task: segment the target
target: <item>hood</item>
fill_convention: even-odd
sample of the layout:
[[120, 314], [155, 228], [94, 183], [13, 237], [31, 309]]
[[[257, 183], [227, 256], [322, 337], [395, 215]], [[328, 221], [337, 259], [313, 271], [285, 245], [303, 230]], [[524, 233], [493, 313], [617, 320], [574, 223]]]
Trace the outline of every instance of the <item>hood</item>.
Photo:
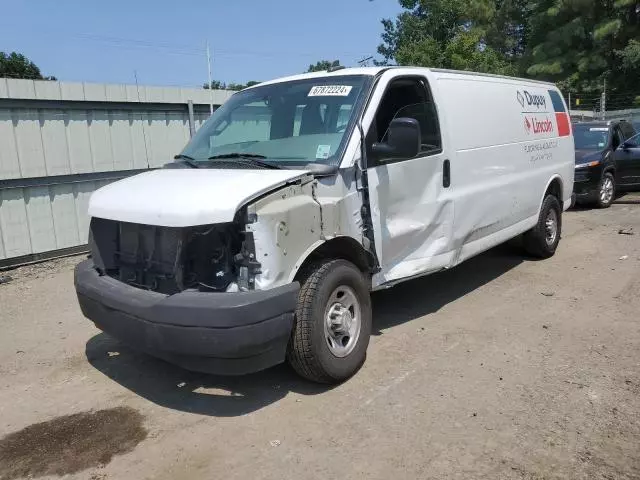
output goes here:
[[226, 170], [210, 169], [162, 169], [139, 174], [113, 183], [94, 191], [89, 203], [89, 216], [125, 222], [172, 227], [181, 227], [231, 222], [237, 210], [253, 199], [285, 184], [309, 174], [309, 172], [300, 170], [259, 170], [237, 169]]
[[604, 152], [603, 150], [589, 149], [575, 149], [575, 163], [577, 164], [586, 163], [597, 160], [601, 160]]

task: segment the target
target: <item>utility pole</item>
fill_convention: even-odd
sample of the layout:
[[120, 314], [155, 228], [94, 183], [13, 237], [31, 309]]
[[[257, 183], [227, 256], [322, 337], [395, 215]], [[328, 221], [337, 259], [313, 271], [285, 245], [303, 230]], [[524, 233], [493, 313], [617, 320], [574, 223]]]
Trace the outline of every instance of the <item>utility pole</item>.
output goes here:
[[209, 43], [207, 40], [206, 45], [206, 51], [208, 71], [209, 90], [210, 104], [210, 114], [213, 114], [213, 99], [212, 84], [211, 61], [211, 57], [209, 45]]
[[601, 113], [603, 121], [605, 119], [606, 111], [606, 79], [604, 79], [603, 92], [601, 96]]

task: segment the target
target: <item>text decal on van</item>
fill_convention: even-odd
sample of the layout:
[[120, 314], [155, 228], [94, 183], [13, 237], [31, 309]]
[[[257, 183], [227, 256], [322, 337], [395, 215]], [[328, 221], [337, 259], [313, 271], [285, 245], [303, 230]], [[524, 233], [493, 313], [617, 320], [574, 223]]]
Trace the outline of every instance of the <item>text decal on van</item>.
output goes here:
[[537, 110], [542, 109], [546, 110], [546, 100], [545, 95], [533, 94], [525, 90], [521, 91], [517, 90], [517, 99], [523, 108], [525, 108], [525, 106], [537, 109]]
[[348, 96], [352, 89], [352, 86], [344, 85], [326, 85], [324, 86], [313, 86], [308, 94], [309, 97], [320, 96]]

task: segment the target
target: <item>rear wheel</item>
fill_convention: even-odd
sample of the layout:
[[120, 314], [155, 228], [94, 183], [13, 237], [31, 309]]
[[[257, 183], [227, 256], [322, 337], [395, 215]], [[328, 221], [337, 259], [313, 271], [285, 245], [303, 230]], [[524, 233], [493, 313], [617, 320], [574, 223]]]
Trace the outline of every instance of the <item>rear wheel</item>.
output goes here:
[[310, 380], [321, 383], [338, 383], [352, 376], [364, 364], [371, 331], [372, 317], [369, 290], [365, 276], [356, 266], [345, 260], [328, 260], [310, 267], [302, 279], [294, 325], [288, 348], [287, 358], [292, 367], [302, 376]]
[[609, 172], [605, 172], [603, 175], [599, 184], [598, 195], [596, 202], [599, 208], [606, 208], [610, 207], [614, 199], [615, 193], [615, 180], [613, 175]]
[[547, 195], [544, 200], [540, 212], [538, 222], [535, 227], [524, 234], [524, 245], [528, 254], [540, 258], [548, 258], [554, 255], [561, 236], [562, 216], [561, 218], [562, 210], [559, 200], [554, 195]]

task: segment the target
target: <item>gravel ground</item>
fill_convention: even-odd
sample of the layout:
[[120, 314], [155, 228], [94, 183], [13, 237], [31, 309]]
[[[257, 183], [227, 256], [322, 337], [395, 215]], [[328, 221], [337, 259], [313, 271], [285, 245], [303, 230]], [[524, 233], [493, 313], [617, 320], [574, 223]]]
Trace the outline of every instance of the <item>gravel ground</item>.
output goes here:
[[[285, 366], [247, 377], [221, 378], [191, 373], [128, 349], [102, 333], [82, 317], [74, 297], [72, 268], [81, 256], [7, 272], [14, 279], [0, 287], [0, 480], [24, 476], [89, 479], [191, 479], [354, 478], [391, 479], [640, 479], [640, 275], [640, 196], [625, 196], [609, 210], [578, 210], [565, 213], [563, 238], [556, 256], [546, 262], [523, 259], [516, 244], [501, 246], [450, 271], [413, 281], [374, 295], [374, 330], [367, 363], [353, 379], [338, 387], [326, 388], [301, 381]], [[636, 235], [621, 235], [618, 230], [633, 228]]]

